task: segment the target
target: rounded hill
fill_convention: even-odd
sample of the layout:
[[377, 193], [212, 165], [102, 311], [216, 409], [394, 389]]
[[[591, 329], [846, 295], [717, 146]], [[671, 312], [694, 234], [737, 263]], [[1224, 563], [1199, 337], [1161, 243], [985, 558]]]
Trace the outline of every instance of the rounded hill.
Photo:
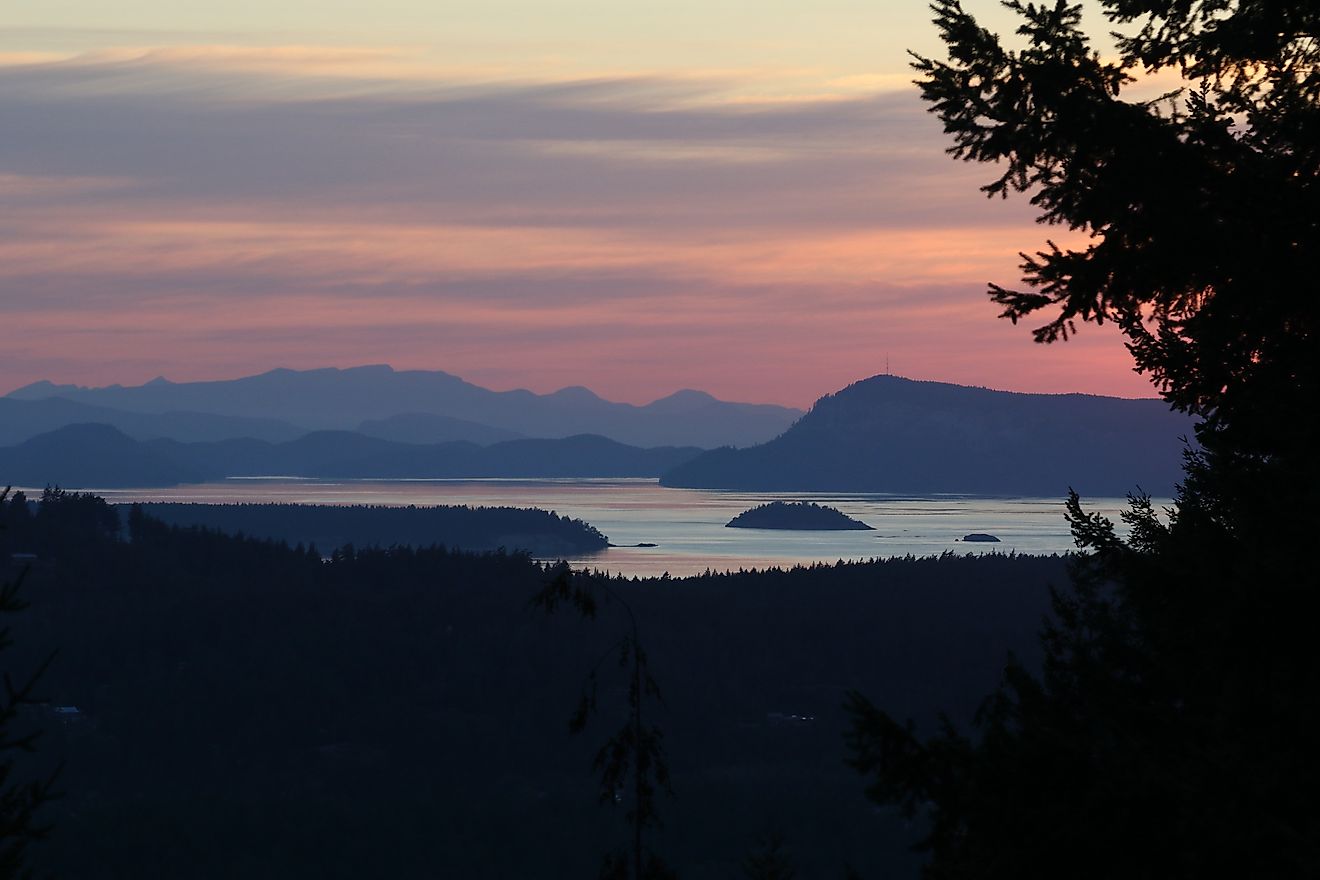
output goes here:
[[745, 528], [795, 530], [874, 530], [871, 526], [848, 516], [833, 508], [809, 502], [786, 502], [776, 501], [747, 510], [725, 525], [730, 528]]
[[1063, 496], [1070, 486], [1083, 494], [1120, 497], [1137, 486], [1157, 496], [1170, 495], [1179, 477], [1185, 437], [1193, 436], [1193, 420], [1157, 399], [1120, 399], [1077, 394], [1051, 395], [1008, 392], [878, 375], [818, 400], [811, 411], [774, 440], [744, 449], [718, 448], [697, 456], [661, 475], [662, 486], [765, 492], [848, 492]]

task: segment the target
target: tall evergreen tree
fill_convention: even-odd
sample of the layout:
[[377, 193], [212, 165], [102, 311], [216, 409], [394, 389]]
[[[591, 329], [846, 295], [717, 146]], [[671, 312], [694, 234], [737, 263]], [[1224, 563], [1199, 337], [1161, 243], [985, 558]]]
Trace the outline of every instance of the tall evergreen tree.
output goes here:
[[610, 586], [607, 578], [584, 572], [573, 572], [567, 564], [561, 564], [543, 588], [532, 599], [533, 606], [552, 614], [562, 605], [571, 605], [583, 619], [595, 619], [602, 598], [619, 604], [626, 614], [628, 623], [625, 633], [589, 671], [586, 685], [569, 723], [570, 733], [581, 733], [597, 709], [597, 676], [606, 660], [617, 656], [618, 666], [626, 671], [626, 714], [623, 723], [598, 750], [593, 764], [600, 777], [600, 803], [613, 805], [627, 803], [626, 813], [631, 839], [627, 849], [606, 854], [600, 875], [603, 880], [668, 880], [676, 876], [664, 860], [646, 845], [647, 830], [661, 826], [656, 802], [659, 791], [669, 791], [669, 772], [662, 745], [663, 734], [658, 726], [643, 715], [649, 703], [661, 701], [660, 688], [652, 676], [635, 612]]
[[[1200, 415], [1199, 450], [1187, 453], [1185, 479], [1165, 523], [1140, 493], [1127, 510], [1128, 539], [1071, 497], [1067, 510], [1079, 549], [1070, 590], [1056, 592], [1040, 676], [1010, 661], [1001, 688], [983, 704], [974, 736], [951, 728], [927, 738], [853, 694], [853, 764], [870, 777], [872, 797], [928, 816], [929, 877], [1320, 876], [1320, 810], [1311, 802], [1320, 771], [1308, 733], [1320, 718], [1309, 540], [1319, 522], [1312, 503], [1317, 491], [1316, 281], [1310, 273], [1320, 255], [1320, 5], [1271, 0], [1101, 0], [1105, 15], [1121, 29], [1113, 59], [1098, 52], [1083, 31], [1079, 5], [1007, 3], [1021, 18], [1018, 49], [982, 27], [953, 0], [933, 5], [948, 59], [916, 58], [922, 92], [953, 136], [955, 157], [999, 164], [1003, 173], [984, 188], [990, 196], [1026, 192], [1044, 221], [1088, 234], [1084, 247], [1048, 246], [1023, 260], [1025, 290], [991, 286], [990, 294], [1012, 321], [1046, 313], [1034, 336], [1043, 343], [1067, 339], [1085, 322], [1118, 324], [1136, 361], [1172, 405]], [[1187, 86], [1156, 100], [1129, 100], [1128, 93], [1153, 75], [1172, 73]]]

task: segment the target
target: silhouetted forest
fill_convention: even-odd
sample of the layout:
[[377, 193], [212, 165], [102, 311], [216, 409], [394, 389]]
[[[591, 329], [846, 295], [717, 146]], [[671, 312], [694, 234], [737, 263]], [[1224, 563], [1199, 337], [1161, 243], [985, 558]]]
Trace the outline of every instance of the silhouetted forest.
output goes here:
[[[47, 729], [37, 759], [67, 764], [59, 784], [66, 795], [48, 812], [54, 836], [35, 851], [34, 865], [67, 877], [594, 877], [602, 854], [624, 835], [622, 811], [597, 804], [592, 731], [570, 738], [566, 725], [588, 670], [616, 646], [625, 622], [607, 600], [592, 623], [535, 612], [529, 601], [560, 571], [517, 553], [472, 554], [437, 548], [341, 549], [328, 558], [279, 543], [166, 524], [139, 509], [125, 516], [93, 496], [51, 491], [39, 506], [15, 498], [0, 509], [3, 560], [31, 566], [24, 591], [32, 606], [15, 618], [11, 668], [27, 668], [54, 646], [60, 653], [41, 684], [48, 703], [29, 717]], [[1047, 584], [1063, 577], [1061, 559], [992, 555], [910, 559], [675, 579], [607, 581], [633, 607], [665, 705], [653, 719], [663, 731], [675, 793], [657, 803], [664, 826], [652, 843], [683, 878], [729, 878], [769, 834], [780, 833], [802, 876], [842, 876], [846, 862], [870, 877], [910, 876], [917, 862], [904, 846], [910, 834], [895, 812], [870, 805], [845, 760], [843, 697], [858, 688], [934, 728], [936, 706], [965, 722], [1011, 650], [1030, 665], [1040, 656], [1035, 634], [1048, 603]], [[624, 684], [606, 661], [599, 677], [599, 713], [606, 722], [624, 712]]]
[[473, 550], [523, 550], [539, 556], [573, 555], [603, 550], [609, 542], [596, 528], [580, 520], [537, 509], [506, 507], [433, 506], [388, 507], [365, 505], [228, 504], [150, 503], [140, 505], [142, 512], [173, 525], [206, 527], [228, 533], [279, 540], [292, 545], [312, 545], [329, 550], [348, 544], [359, 546], [436, 545]]

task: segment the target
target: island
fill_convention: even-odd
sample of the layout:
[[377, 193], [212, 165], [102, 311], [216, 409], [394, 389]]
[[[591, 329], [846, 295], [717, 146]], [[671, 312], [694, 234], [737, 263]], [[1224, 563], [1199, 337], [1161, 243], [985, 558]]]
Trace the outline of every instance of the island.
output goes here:
[[971, 533], [964, 536], [961, 540], [965, 542], [999, 543], [1000, 539], [996, 536], [984, 533]]
[[873, 530], [873, 527], [846, 515], [836, 509], [809, 502], [786, 502], [776, 501], [747, 510], [726, 524], [730, 528], [744, 528], [790, 530]]

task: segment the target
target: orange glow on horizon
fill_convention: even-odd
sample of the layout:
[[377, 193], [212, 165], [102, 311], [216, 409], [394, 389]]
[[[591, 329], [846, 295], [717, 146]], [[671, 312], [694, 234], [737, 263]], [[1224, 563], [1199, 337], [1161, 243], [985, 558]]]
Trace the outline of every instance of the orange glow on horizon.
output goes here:
[[943, 135], [892, 73], [858, 73], [806, 83], [804, 70], [675, 75], [502, 77], [485, 70], [440, 67], [397, 48], [303, 46], [114, 47], [73, 56], [27, 52], [0, 56], [16, 85], [0, 102], [20, 123], [0, 147], [0, 308], [10, 334], [0, 360], [0, 383], [12, 388], [37, 379], [92, 384], [236, 377], [272, 368], [389, 363], [397, 368], [442, 369], [494, 388], [586, 386], [613, 399], [642, 403], [688, 386], [726, 398], [801, 405], [891, 365], [902, 375], [1017, 390], [1151, 395], [1109, 327], [1062, 346], [1034, 347], [1026, 330], [995, 319], [985, 282], [1015, 283], [1019, 250], [1041, 247], [1045, 238], [1021, 202], [988, 204], [976, 189], [981, 173], [943, 157]]

